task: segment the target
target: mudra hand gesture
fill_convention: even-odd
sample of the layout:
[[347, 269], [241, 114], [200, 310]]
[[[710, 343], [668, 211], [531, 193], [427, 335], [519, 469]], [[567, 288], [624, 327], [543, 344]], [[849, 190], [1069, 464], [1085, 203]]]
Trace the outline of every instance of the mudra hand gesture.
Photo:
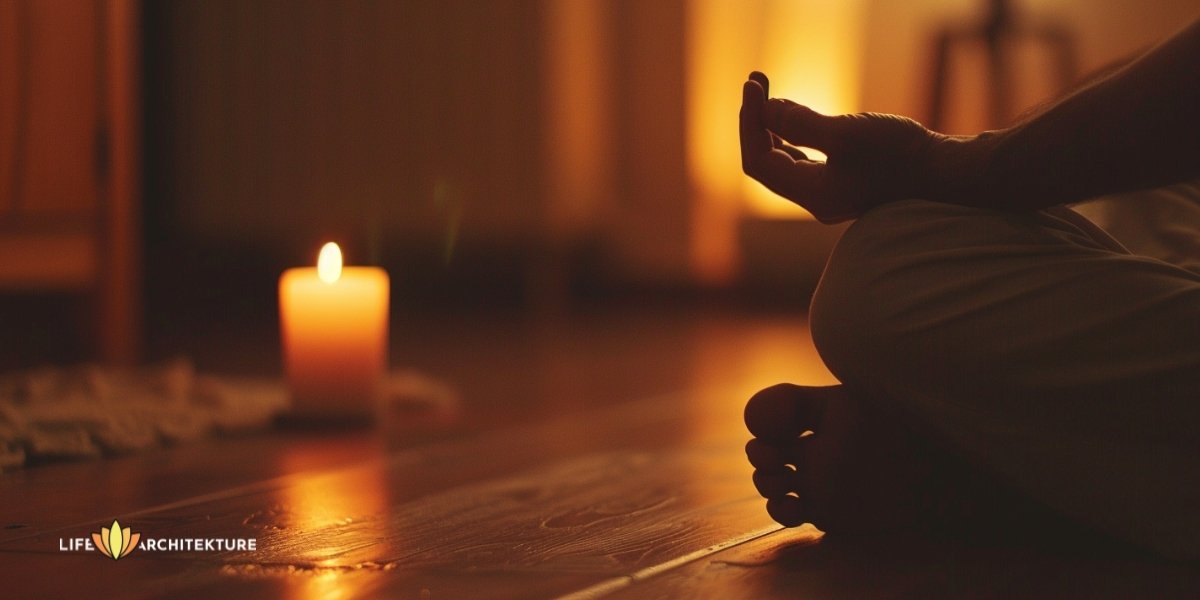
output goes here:
[[[755, 71], [743, 85], [743, 101], [740, 113], [740, 136], [743, 171], [770, 190], [808, 210], [822, 223], [833, 223], [855, 218], [871, 207], [891, 201], [921, 196], [928, 177], [930, 157], [935, 146], [951, 142], [952, 138], [929, 130], [913, 120], [896, 115], [869, 113], [827, 116], [786, 99], [768, 99], [769, 82], [764, 74]], [[827, 162], [811, 161], [798, 146], [814, 148], [828, 155]]]

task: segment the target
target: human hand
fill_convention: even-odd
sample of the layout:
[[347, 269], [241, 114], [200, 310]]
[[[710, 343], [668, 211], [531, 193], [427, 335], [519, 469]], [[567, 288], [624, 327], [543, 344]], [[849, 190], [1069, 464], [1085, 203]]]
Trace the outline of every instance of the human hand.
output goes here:
[[[743, 171], [770, 190], [808, 210], [820, 222], [829, 224], [855, 218], [871, 207], [891, 201], [922, 196], [929, 176], [931, 157], [935, 148], [952, 140], [946, 136], [927, 129], [912, 119], [890, 114], [867, 113], [827, 116], [785, 99], [768, 99], [769, 82], [763, 73], [753, 72], [743, 87], [743, 102], [740, 113], [740, 134]], [[827, 162], [812, 161], [797, 146], [812, 147], [828, 155]]]

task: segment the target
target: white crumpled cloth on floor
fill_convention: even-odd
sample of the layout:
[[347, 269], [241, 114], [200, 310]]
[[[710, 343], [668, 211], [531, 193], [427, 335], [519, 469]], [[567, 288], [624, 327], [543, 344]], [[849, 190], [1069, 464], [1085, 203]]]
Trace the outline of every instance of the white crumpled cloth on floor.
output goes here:
[[279, 382], [198, 375], [189, 361], [180, 360], [141, 369], [110, 369], [92, 365], [42, 368], [0, 376], [0, 470], [22, 466], [29, 460], [69, 458], [126, 453], [153, 446], [198, 438], [215, 431], [226, 432], [264, 427], [290, 404], [285, 389]]
[[[207, 435], [265, 428], [292, 405], [285, 385], [278, 379], [246, 379], [197, 374], [190, 361], [182, 359], [141, 369], [117, 369], [88, 365], [72, 367], [48, 367], [0, 376], [0, 471], [20, 467], [29, 461], [81, 458], [129, 453], [146, 448], [200, 438]], [[460, 416], [460, 398], [455, 388], [413, 370], [396, 370], [386, 376], [378, 425], [392, 432], [442, 429], [454, 426]]]

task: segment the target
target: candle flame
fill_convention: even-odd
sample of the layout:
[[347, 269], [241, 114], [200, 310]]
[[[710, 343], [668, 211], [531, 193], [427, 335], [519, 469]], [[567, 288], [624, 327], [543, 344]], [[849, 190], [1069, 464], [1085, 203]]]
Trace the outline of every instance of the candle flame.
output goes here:
[[340, 278], [343, 260], [341, 251], [338, 245], [332, 241], [324, 245], [320, 251], [318, 259], [317, 269], [319, 278], [326, 283], [331, 284], [335, 282]]

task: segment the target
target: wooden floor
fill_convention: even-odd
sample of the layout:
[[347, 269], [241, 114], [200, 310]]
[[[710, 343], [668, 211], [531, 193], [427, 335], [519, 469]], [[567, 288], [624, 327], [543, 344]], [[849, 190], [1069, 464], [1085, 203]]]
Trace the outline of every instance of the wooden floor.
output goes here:
[[[490, 320], [400, 324], [392, 361], [452, 382], [464, 396], [460, 420], [418, 426], [400, 419], [371, 432], [277, 430], [98, 461], [41, 465], [0, 476], [0, 570], [5, 598], [530, 598], [1199, 597], [1200, 575], [1190, 567], [1108, 556], [1079, 556], [1029, 548], [910, 539], [847, 543], [825, 538], [809, 526], [785, 531], [768, 519], [744, 461], [741, 405], [751, 392], [778, 381], [825, 385], [834, 381], [817, 358], [801, 317], [641, 314], [538, 321]], [[135, 552], [116, 562], [91, 553], [60, 552], [60, 538], [87, 537], [116, 518], [146, 538], [256, 538], [255, 552], [193, 553]], [[271, 363], [241, 345], [225, 359]]]

